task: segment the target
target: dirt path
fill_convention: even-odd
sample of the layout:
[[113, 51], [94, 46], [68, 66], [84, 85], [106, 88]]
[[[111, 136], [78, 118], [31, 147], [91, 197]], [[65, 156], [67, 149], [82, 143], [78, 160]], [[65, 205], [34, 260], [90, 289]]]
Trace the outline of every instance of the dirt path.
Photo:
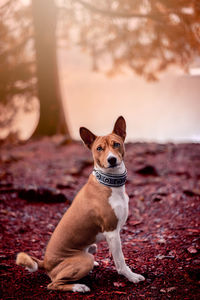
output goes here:
[[117, 274], [105, 243], [100, 244], [96, 259], [101, 265], [81, 281], [91, 287], [91, 293], [84, 295], [49, 291], [45, 288], [49, 282], [48, 276], [42, 271], [31, 274], [14, 264], [17, 251], [25, 251], [39, 258], [43, 256], [46, 244], [56, 225], [79, 189], [83, 185], [92, 169], [92, 160], [89, 152], [79, 142], [66, 146], [60, 146], [58, 138], [50, 139], [46, 138], [39, 141], [31, 141], [23, 145], [13, 146], [5, 145], [1, 147], [0, 158], [0, 211], [2, 239], [0, 253], [0, 274], [2, 299], [169, 299], [200, 299], [199, 285], [200, 281], [199, 272], [200, 259], [199, 254], [200, 247], [199, 240], [200, 228], [199, 224], [200, 214], [200, 144], [166, 144], [162, 145], [145, 143], [127, 144], [126, 164], [128, 169], [127, 191], [130, 197], [130, 214], [126, 225], [122, 231], [123, 250], [127, 263], [132, 269], [146, 277], [146, 281], [137, 285], [129, 283], [124, 277]]

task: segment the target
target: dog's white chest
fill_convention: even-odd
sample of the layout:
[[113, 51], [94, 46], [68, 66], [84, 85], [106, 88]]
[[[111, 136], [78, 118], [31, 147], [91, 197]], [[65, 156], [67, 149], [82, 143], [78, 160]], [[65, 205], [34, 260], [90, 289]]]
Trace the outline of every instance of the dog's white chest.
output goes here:
[[129, 198], [125, 191], [125, 186], [121, 186], [123, 187], [112, 187], [112, 193], [108, 200], [112, 208], [113, 209], [118, 220], [118, 227], [120, 230], [126, 221], [128, 216], [128, 206]]

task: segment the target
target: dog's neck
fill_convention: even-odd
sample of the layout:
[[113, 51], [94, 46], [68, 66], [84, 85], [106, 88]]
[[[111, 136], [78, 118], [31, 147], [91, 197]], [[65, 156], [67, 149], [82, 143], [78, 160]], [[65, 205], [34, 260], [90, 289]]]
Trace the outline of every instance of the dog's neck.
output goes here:
[[127, 172], [123, 161], [119, 166], [112, 168], [102, 168], [96, 165], [94, 168], [93, 174], [96, 178], [99, 183], [110, 187], [121, 187], [125, 185], [126, 180], [127, 176]]

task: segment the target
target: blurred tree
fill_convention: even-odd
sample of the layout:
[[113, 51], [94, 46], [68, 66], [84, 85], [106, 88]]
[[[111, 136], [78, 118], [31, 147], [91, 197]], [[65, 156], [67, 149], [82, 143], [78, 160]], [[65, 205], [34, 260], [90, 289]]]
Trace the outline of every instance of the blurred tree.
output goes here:
[[[13, 121], [16, 113], [20, 108], [24, 111], [31, 111], [33, 106], [34, 98], [36, 94], [36, 82], [35, 65], [33, 55], [32, 46], [31, 46], [33, 35], [30, 18], [30, 10], [26, 7], [21, 8], [18, 1], [15, 0], [11, 1], [4, 1], [0, 7], [0, 70], [1, 68], [0, 77], [0, 127], [5, 128], [14, 126]], [[28, 99], [25, 102], [24, 99]]]
[[37, 68], [38, 88], [38, 96], [40, 100], [40, 117], [38, 125], [34, 135], [53, 135], [57, 133], [65, 134], [70, 137], [69, 131], [65, 119], [59, 84], [57, 63], [56, 50], [56, 33], [57, 15], [54, 0], [32, 0], [32, 5], [33, 19], [35, 43]]
[[149, 80], [155, 80], [159, 78], [159, 73], [165, 70], [171, 65], [176, 65], [187, 71], [192, 61], [200, 55], [200, 0], [103, 0], [99, 1], [85, 0], [34, 0], [23, 6], [24, 0], [3, 0], [0, 6], [0, 66], [2, 71], [0, 75], [0, 102], [1, 108], [8, 107], [0, 121], [0, 126], [11, 124], [15, 112], [21, 102], [23, 102], [24, 109], [31, 108], [33, 96], [38, 96], [40, 104], [40, 119], [34, 135], [52, 135], [58, 133], [63, 133], [69, 136], [69, 131], [65, 120], [60, 93], [56, 54], [58, 42], [67, 40], [78, 45], [89, 52], [93, 60], [93, 69], [102, 71], [110, 75], [129, 69]]
[[144, 77], [148, 80], [157, 80], [160, 72], [165, 70], [171, 65], [176, 65], [187, 71], [191, 63], [196, 57], [200, 55], [200, 1], [198, 0], [129, 0], [77, 0], [71, 1], [65, 0], [63, 7], [66, 13], [66, 28], [76, 28], [76, 40], [79, 45], [88, 50], [93, 58], [93, 65], [95, 70], [102, 70], [111, 75], [127, 68]]
[[7, 0], [0, 7], [0, 37], [0, 62], [1, 70], [5, 71], [0, 73], [0, 105], [1, 110], [0, 123], [0, 127], [13, 127], [13, 121], [17, 111], [22, 109], [26, 110], [31, 110], [32, 106], [31, 104], [34, 96], [38, 97], [40, 104], [40, 114], [39, 121], [33, 136], [53, 135], [58, 133], [65, 134], [68, 140], [70, 136], [65, 117], [60, 92], [56, 54], [56, 27], [57, 19], [56, 8], [54, 0], [33, 0], [31, 5], [24, 6], [20, 0], [11, 1]]

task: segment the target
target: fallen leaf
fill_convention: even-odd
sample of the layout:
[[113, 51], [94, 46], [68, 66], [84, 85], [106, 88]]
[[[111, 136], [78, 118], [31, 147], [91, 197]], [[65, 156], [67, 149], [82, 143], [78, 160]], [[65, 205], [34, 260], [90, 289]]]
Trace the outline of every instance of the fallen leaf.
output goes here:
[[198, 252], [196, 248], [193, 246], [191, 246], [187, 248], [188, 252], [192, 254], [194, 254]]
[[116, 287], [123, 287], [127, 285], [123, 282], [115, 282], [112, 284]]
[[167, 241], [163, 238], [160, 238], [160, 240], [159, 238], [157, 242], [160, 244], [165, 244], [166, 242]]
[[168, 287], [170, 288], [165, 288], [160, 290], [160, 292], [165, 293], [171, 292], [177, 289], [175, 288], [177, 287]]
[[165, 258], [165, 255], [158, 254], [155, 258], [161, 260]]
[[200, 229], [195, 229], [187, 228], [189, 229], [185, 229], [190, 232], [199, 233], [200, 231]]
[[102, 262], [104, 266], [108, 266], [110, 261], [109, 259], [105, 259], [100, 261]]

